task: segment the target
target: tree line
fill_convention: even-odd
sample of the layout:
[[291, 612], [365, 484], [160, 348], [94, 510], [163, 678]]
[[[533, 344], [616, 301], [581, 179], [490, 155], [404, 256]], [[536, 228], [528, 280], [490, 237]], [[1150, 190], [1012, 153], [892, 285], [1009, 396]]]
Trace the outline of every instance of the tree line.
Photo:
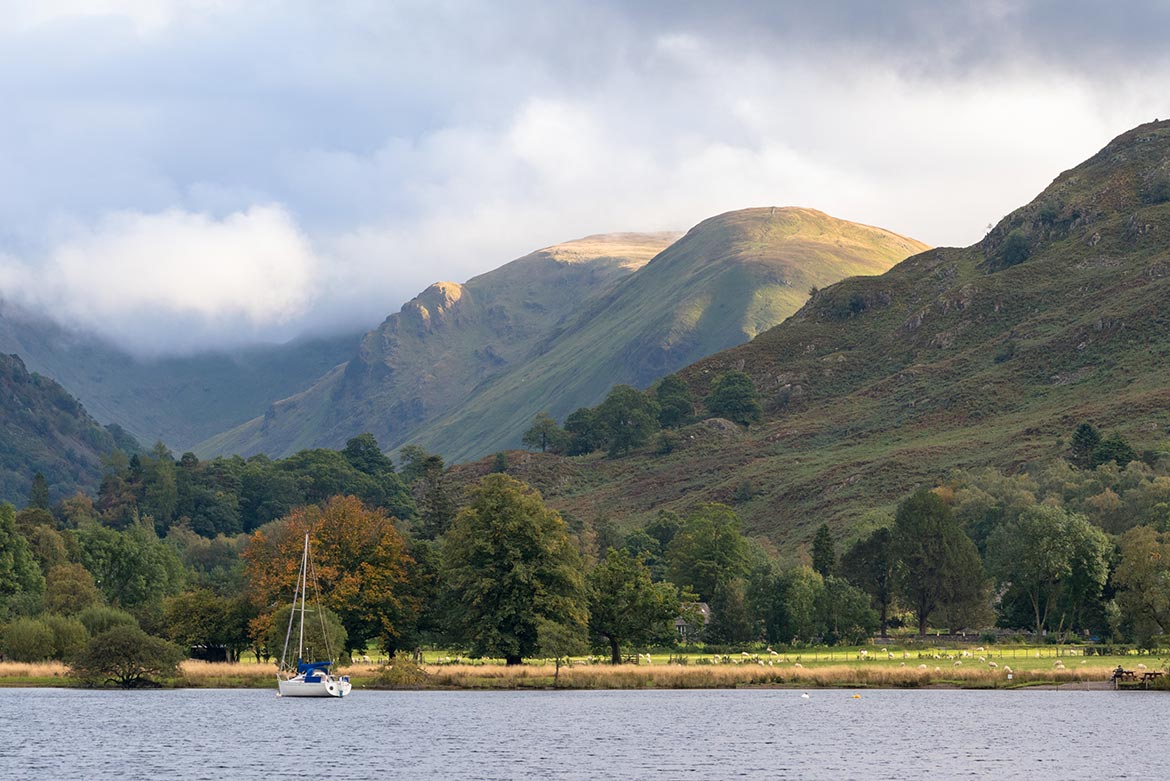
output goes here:
[[[669, 452], [673, 446], [673, 431], [696, 420], [697, 404], [689, 385], [675, 374], [661, 379], [645, 393], [627, 385], [615, 385], [598, 406], [580, 408], [567, 416], [562, 427], [547, 413], [539, 413], [522, 437], [523, 445], [534, 449], [573, 456], [605, 450], [610, 457], [616, 457], [646, 445], [657, 435], [657, 447], [660, 452]], [[710, 393], [702, 400], [708, 417], [720, 417], [746, 427], [761, 420], [762, 412], [759, 394], [750, 376], [741, 371], [733, 370], [721, 374], [716, 380]]]
[[[717, 648], [755, 642], [775, 644], [856, 643], [891, 626], [982, 629], [995, 626], [1066, 639], [1076, 633], [1147, 643], [1159, 642], [1170, 626], [1170, 488], [1165, 459], [1076, 467], [1068, 459], [1017, 474], [961, 473], [906, 498], [891, 516], [876, 511], [859, 520], [849, 542], [821, 524], [802, 563], [783, 566], [743, 532], [732, 507], [705, 503], [680, 514], [663, 511], [643, 526], [622, 530], [605, 521], [572, 526], [530, 487], [501, 472], [489, 474], [463, 495], [452, 490], [443, 460], [418, 448], [405, 448], [398, 468], [365, 434], [340, 451], [319, 451], [275, 462], [262, 459], [173, 460], [173, 503], [158, 491], [170, 483], [165, 451], [112, 466], [96, 502], [80, 495], [51, 504], [43, 481], [36, 481], [24, 509], [0, 504], [0, 652], [13, 659], [74, 658], [110, 631], [106, 645], [134, 631], [165, 639], [199, 655], [230, 660], [249, 650], [269, 658], [282, 643], [303, 534], [312, 537], [330, 645], [358, 655], [373, 646], [391, 654], [434, 645], [515, 662], [534, 655], [558, 657], [594, 649], [619, 662], [631, 648], [696, 640]], [[234, 484], [222, 476], [252, 466], [292, 479], [287, 496], [264, 511], [276, 516], [233, 534], [195, 523], [182, 509], [202, 506], [190, 498], [215, 481], [240, 487], [224, 504], [258, 506], [245, 478]], [[334, 467], [300, 480], [305, 463]], [[162, 524], [147, 510], [170, 508]]]

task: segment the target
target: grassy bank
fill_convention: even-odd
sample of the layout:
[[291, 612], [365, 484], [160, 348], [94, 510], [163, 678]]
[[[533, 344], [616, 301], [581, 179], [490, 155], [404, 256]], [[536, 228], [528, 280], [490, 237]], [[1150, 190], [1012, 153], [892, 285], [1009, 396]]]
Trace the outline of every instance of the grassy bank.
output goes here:
[[[1005, 664], [973, 658], [907, 658], [859, 659], [846, 661], [834, 658], [797, 661], [791, 657], [695, 657], [682, 664], [657, 659], [639, 664], [609, 665], [579, 660], [561, 667], [557, 686], [575, 689], [686, 689], [779, 686], [806, 688], [908, 688], [938, 686], [966, 688], [1016, 688], [1045, 684], [1105, 682], [1118, 664], [1130, 669], [1144, 669], [1135, 657], [1044, 658], [1022, 656]], [[358, 664], [337, 669], [340, 674], [349, 675], [356, 688], [487, 689], [541, 689], [553, 686], [555, 665], [537, 662], [511, 667], [498, 663], [425, 663], [403, 679], [376, 665]], [[275, 666], [250, 662], [225, 664], [188, 660], [181, 665], [181, 676], [169, 684], [179, 688], [275, 688]], [[74, 686], [66, 666], [60, 663], [7, 663], [0, 663], [0, 686]], [[1149, 669], [1163, 668], [1165, 663], [1155, 659], [1144, 660]]]

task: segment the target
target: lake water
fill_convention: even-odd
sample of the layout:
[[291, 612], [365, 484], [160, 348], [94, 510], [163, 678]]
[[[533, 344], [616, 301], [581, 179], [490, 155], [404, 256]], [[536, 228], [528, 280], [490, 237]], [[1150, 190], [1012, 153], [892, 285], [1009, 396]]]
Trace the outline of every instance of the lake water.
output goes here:
[[1138, 692], [892, 690], [847, 691], [810, 689], [807, 701], [795, 690], [538, 692], [357, 692], [343, 700], [283, 699], [262, 690], [182, 690], [123, 692], [41, 689], [0, 689], [0, 779], [527, 779], [933, 779], [956, 778], [1098, 779], [1105, 778], [1158, 779], [1170, 777], [1167, 737], [1170, 732], [1170, 695]]

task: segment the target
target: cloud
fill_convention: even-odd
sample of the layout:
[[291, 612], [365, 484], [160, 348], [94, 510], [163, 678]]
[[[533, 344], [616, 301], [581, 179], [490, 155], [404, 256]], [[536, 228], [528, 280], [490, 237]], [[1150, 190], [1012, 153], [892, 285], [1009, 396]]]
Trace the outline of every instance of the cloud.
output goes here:
[[42, 310], [67, 323], [112, 339], [139, 352], [185, 351], [203, 347], [229, 347], [259, 339], [290, 338], [289, 327], [307, 308], [321, 265], [309, 243], [286, 212], [278, 206], [259, 206], [221, 218], [172, 210], [154, 214], [124, 212], [109, 215], [93, 226], [71, 226], [43, 260], [34, 265], [0, 260], [0, 284], [17, 303]]
[[[895, 230], [935, 244], [964, 244], [1128, 127], [1170, 112], [1162, 86], [1170, 79], [1170, 61], [1160, 35], [1170, 21], [1164, 4], [1134, 2], [1123, 11], [1086, 1], [736, 3], [722, 6], [684, 0], [544, 3], [398, 2], [133, 2], [6, 4], [0, 2], [0, 97], [8, 115], [0, 127], [0, 295], [21, 298], [140, 350], [195, 349], [318, 329], [371, 327], [436, 278], [462, 281], [540, 246], [604, 231], [684, 229], [712, 214], [753, 205], [800, 205]], [[212, 256], [229, 259], [193, 280], [191, 265]]]

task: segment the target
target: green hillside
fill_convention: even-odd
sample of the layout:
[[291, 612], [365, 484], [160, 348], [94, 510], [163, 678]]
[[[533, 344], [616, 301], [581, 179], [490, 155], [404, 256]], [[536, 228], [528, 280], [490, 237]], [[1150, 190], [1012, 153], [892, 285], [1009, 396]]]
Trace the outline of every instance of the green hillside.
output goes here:
[[793, 314], [807, 300], [810, 288], [824, 286], [850, 276], [879, 274], [926, 245], [877, 228], [838, 220], [815, 210], [791, 208], [756, 208], [728, 213], [703, 221], [672, 246], [544, 340], [536, 354], [482, 388], [449, 415], [418, 429], [409, 439], [455, 460], [475, 458], [499, 449], [518, 446], [521, 435], [535, 414], [544, 411], [560, 419], [578, 407], [597, 404], [615, 383], [643, 387], [703, 357], [747, 341]]
[[180, 453], [211, 435], [249, 419], [262, 412], [273, 398], [280, 398], [304, 389], [320, 376], [352, 355], [361, 335], [354, 333], [330, 337], [302, 338], [283, 345], [266, 345], [228, 351], [150, 359], [139, 358], [99, 339], [69, 331], [47, 320], [0, 305], [0, 352], [20, 354], [30, 369], [56, 380], [77, 395], [94, 417], [105, 423], [116, 423], [144, 442], [163, 441]]
[[699, 361], [681, 373], [701, 399], [721, 372], [739, 367], [751, 375], [765, 398], [765, 421], [747, 433], [725, 421], [703, 421], [681, 432], [678, 449], [668, 455], [641, 454], [612, 460], [596, 455], [572, 459], [536, 454], [511, 458], [515, 469], [541, 486], [555, 505], [584, 520], [613, 519], [636, 523], [663, 509], [679, 509], [704, 500], [734, 503], [749, 529], [791, 552], [808, 541], [822, 521], [844, 531], [869, 508], [889, 508], [918, 485], [931, 484], [954, 468], [990, 466], [1006, 469], [1064, 454], [1071, 431], [1082, 421], [1125, 436], [1138, 450], [1162, 447], [1170, 430], [1170, 135], [1170, 122], [1155, 122], [1125, 133], [1081, 166], [1062, 174], [1034, 201], [1006, 217], [979, 243], [966, 249], [936, 249], [911, 257], [880, 277], [850, 279], [819, 291], [795, 316], [746, 344]]
[[205, 441], [196, 451], [201, 455], [264, 452], [276, 457], [307, 447], [339, 447], [356, 434], [369, 430], [384, 446], [399, 445], [420, 426], [462, 403], [483, 383], [521, 363], [560, 323], [618, 280], [628, 276], [677, 238], [673, 233], [600, 235], [545, 248], [461, 284], [442, 282], [434, 284], [364, 336], [356, 354], [301, 393], [270, 405], [266, 414]]
[[23, 507], [35, 474], [39, 472], [45, 475], [53, 500], [69, 495], [80, 488], [95, 489], [101, 477], [102, 458], [118, 448], [136, 450], [138, 445], [121, 430], [103, 428], [89, 415], [81, 404], [54, 381], [28, 370], [19, 356], [0, 354], [0, 501], [10, 501]]

